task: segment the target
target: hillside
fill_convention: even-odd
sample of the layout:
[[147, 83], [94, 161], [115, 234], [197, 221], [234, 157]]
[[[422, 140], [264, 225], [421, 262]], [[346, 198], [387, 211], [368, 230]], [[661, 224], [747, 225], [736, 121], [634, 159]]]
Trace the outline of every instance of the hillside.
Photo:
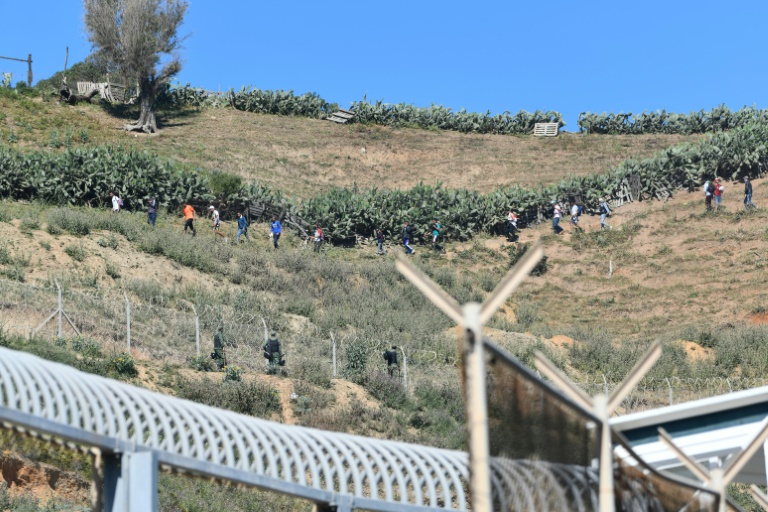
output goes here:
[[[114, 215], [105, 210], [1, 201], [0, 212], [0, 343], [159, 391], [283, 422], [457, 449], [465, 448], [463, 405], [457, 375], [456, 328], [394, 270], [394, 244], [386, 257], [376, 257], [372, 246], [332, 247], [319, 254], [293, 234], [284, 235], [279, 252], [270, 248], [266, 225], [251, 226], [252, 243], [237, 245], [214, 240], [204, 221], [198, 221], [198, 237], [184, 236], [180, 218], [161, 212], [156, 229], [148, 227], [142, 213]], [[547, 255], [546, 272], [528, 279], [489, 324], [487, 335], [528, 364], [535, 349], [543, 350], [577, 382], [619, 381], [651, 340], [662, 339], [666, 352], [649, 379], [743, 381], [745, 385], [767, 377], [765, 290], [758, 285], [765, 271], [766, 210], [742, 212], [739, 183], [729, 183], [722, 212], [705, 212], [701, 194], [679, 191], [668, 202], [644, 201], [619, 208], [609, 220], [614, 229], [601, 233], [597, 216], [584, 217], [585, 233], [553, 234], [547, 222], [521, 230], [518, 243], [481, 233], [469, 242], [448, 242], [444, 256], [420, 246], [412, 260], [460, 301], [483, 300], [518, 257], [524, 244], [542, 239]], [[417, 180], [487, 191], [508, 183], [546, 184], [568, 175], [598, 172], [630, 155], [648, 155], [675, 142], [697, 137], [561, 135], [556, 140], [340, 125], [320, 121], [217, 110], [166, 112], [160, 135], [134, 137], [118, 130], [121, 114], [90, 105], [71, 107], [0, 96], [0, 141], [7, 142], [12, 126], [17, 148], [57, 150], [60, 145], [126, 143], [208, 169], [219, 169], [259, 180], [299, 196], [341, 185], [409, 187]], [[212, 484], [166, 476], [160, 492], [163, 511], [203, 508], [201, 494], [227, 501], [231, 510], [305, 510], [302, 504], [287, 500], [271, 503], [267, 494], [225, 490]], [[57, 497], [82, 504], [89, 461], [13, 437], [5, 441], [7, 466], [44, 474], [43, 462], [61, 469], [79, 492]], [[222, 383], [223, 373], [210, 371], [211, 335], [222, 324], [231, 362], [243, 370], [241, 383]], [[263, 339], [262, 319], [279, 334], [287, 353], [285, 374], [266, 376], [260, 346]], [[65, 325], [64, 340], [56, 340], [55, 325], [26, 340], [56, 305], [54, 281], [63, 285], [65, 308], [85, 337], [79, 338]], [[394, 343], [408, 356], [408, 390], [387, 375], [381, 352]], [[137, 374], [121, 373], [113, 361], [125, 347], [125, 297], [132, 306], [132, 350]], [[623, 410], [653, 407], [668, 401], [667, 390], [646, 392]], [[44, 484], [18, 481], [11, 495], [24, 495], [25, 486], [34, 487], [34, 496], [49, 496]], [[201, 358], [195, 357], [193, 304], [201, 319]], [[756, 203], [768, 195], [768, 180], [754, 180]], [[331, 373], [331, 340], [338, 342], [338, 375]], [[688, 399], [707, 395], [709, 388], [688, 389]], [[235, 227], [226, 221], [223, 228], [231, 243]]]
[[187, 164], [191, 167], [224, 171], [271, 185], [290, 195], [307, 197], [335, 186], [351, 186], [406, 189], [420, 182], [488, 192], [499, 187], [516, 184], [531, 186], [552, 183], [566, 176], [601, 172], [629, 157], [645, 157], [679, 142], [701, 139], [702, 135], [612, 135], [590, 136], [565, 132], [555, 139], [524, 136], [482, 135], [358, 125], [347, 126], [313, 119], [254, 114], [226, 109], [162, 111], [159, 117], [162, 127], [159, 134], [152, 136], [126, 133], [119, 129], [125, 120], [135, 117], [130, 110], [112, 110], [100, 106], [84, 104], [73, 107], [35, 99], [0, 96], [0, 142], [7, 143], [12, 132], [18, 140], [14, 147], [55, 149], [70, 144], [115, 144], [132, 145]]

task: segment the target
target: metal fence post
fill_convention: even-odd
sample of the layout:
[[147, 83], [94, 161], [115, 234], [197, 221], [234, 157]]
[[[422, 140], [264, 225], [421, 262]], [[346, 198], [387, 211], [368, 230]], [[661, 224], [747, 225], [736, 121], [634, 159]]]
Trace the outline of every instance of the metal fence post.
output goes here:
[[490, 444], [489, 440], [485, 369], [482, 335], [482, 325], [480, 319], [481, 304], [475, 303], [467, 303], [462, 308], [464, 317], [465, 337], [465, 363], [464, 367], [467, 401], [473, 405], [467, 409], [467, 426], [469, 434], [469, 444], [471, 457], [470, 464], [470, 479], [473, 509], [490, 512], [492, 510], [490, 478]]
[[337, 376], [337, 365], [336, 346], [336, 342], [334, 337], [332, 333], [331, 332], [332, 346], [332, 367], [333, 377], [336, 378]]
[[157, 456], [152, 450], [142, 452], [128, 452], [121, 454], [111, 454], [104, 457], [104, 512], [149, 512], [158, 510], [157, 488], [158, 476], [158, 469]]
[[196, 356], [200, 358], [200, 338], [199, 317], [194, 304], [191, 304], [192, 309], [194, 314], [195, 322], [195, 330], [196, 352]]
[[62, 290], [57, 280], [55, 283], [57, 288], [58, 298], [58, 338], [62, 338], [63, 331], [62, 330], [63, 305], [62, 294]]
[[407, 360], [405, 351], [403, 347], [401, 346], [400, 348], [402, 352], [403, 360], [403, 386], [407, 394], [408, 389], [407, 368]]
[[670, 380], [668, 379], [670, 378], [665, 378], [665, 380], [668, 386], [669, 396], [669, 404], [672, 405], [673, 405], [673, 392]]
[[127, 337], [126, 336], [127, 343], [127, 353], [131, 354], [130, 353], [131, 347], [131, 311], [130, 302], [126, 293], [124, 291], [124, 295], [126, 304], [126, 315]]

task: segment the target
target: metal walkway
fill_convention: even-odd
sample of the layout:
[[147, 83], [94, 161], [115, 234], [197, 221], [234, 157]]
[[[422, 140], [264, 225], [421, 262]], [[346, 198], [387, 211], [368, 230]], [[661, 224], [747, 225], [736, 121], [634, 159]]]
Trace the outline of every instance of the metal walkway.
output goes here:
[[[42, 436], [50, 436], [100, 450], [105, 460], [105, 510], [156, 510], [158, 467], [260, 488], [303, 498], [342, 511], [358, 508], [375, 511], [467, 510], [468, 460], [467, 453], [280, 424], [210, 407], [86, 373], [21, 352], [0, 348], [0, 419], [4, 427]], [[515, 503], [502, 503], [503, 509], [528, 510], [592, 510], [595, 506], [596, 474], [583, 468], [537, 462], [496, 459], [492, 461], [492, 485], [495, 497], [514, 496]]]

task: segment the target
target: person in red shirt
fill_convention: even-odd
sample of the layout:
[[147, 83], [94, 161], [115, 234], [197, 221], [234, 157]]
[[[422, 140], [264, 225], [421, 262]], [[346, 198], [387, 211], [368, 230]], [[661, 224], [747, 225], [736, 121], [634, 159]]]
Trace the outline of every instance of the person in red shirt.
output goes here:
[[713, 193], [715, 201], [715, 208], [716, 212], [719, 209], [722, 199], [723, 192], [724, 188], [721, 181], [719, 177], [715, 179], [714, 186], [714, 193]]

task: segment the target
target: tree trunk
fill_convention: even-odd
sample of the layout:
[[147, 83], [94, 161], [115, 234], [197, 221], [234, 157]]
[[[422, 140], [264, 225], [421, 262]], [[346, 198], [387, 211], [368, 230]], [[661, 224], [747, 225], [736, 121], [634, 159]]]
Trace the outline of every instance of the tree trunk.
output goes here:
[[142, 80], [140, 84], [140, 116], [138, 122], [131, 124], [124, 125], [125, 130], [130, 131], [141, 131], [145, 133], [153, 133], [157, 132], [157, 126], [154, 108], [155, 98], [155, 87], [150, 80]]

